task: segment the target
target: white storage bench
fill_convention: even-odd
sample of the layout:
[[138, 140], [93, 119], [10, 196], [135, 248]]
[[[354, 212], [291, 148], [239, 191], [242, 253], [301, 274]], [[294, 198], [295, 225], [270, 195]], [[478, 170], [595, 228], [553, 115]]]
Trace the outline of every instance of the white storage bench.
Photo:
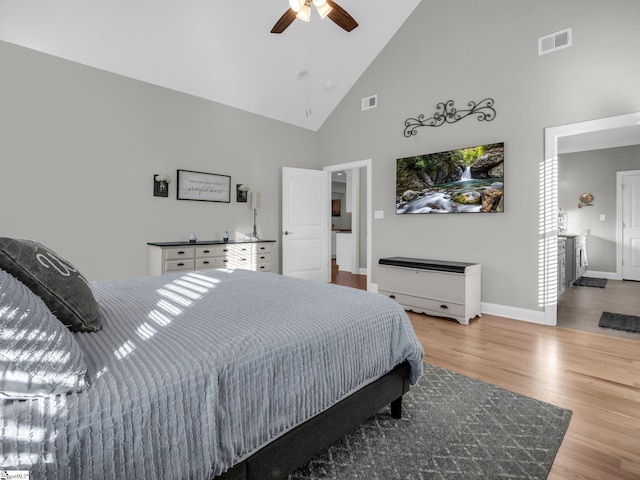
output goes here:
[[464, 325], [468, 325], [470, 319], [481, 315], [481, 264], [398, 257], [379, 259], [378, 280], [378, 292], [394, 299], [407, 310], [436, 316], [452, 318]]

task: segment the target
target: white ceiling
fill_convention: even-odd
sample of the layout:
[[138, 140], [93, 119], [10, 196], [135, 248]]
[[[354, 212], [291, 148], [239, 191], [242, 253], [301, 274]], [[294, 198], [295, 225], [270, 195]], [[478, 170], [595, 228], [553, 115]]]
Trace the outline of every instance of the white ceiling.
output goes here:
[[[118, 74], [225, 104], [311, 130], [317, 131], [352, 86], [417, 6], [421, 0], [338, 0], [339, 4], [355, 18], [360, 26], [348, 34], [329, 19], [321, 20], [314, 10], [310, 24], [297, 20], [281, 35], [271, 34], [270, 29], [288, 8], [288, 0], [1, 0], [0, 5], [0, 40], [15, 44]], [[298, 80], [301, 71], [309, 71], [308, 80]]]

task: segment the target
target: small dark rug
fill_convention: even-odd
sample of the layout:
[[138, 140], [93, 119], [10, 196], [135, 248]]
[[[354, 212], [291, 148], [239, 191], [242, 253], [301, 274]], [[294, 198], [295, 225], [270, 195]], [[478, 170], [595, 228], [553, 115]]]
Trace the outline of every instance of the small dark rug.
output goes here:
[[609, 312], [603, 312], [599, 321], [599, 327], [609, 328], [631, 332], [640, 332], [640, 317], [631, 315], [618, 314]]
[[289, 476], [289, 480], [350, 480], [501, 479], [546, 479], [571, 418], [570, 411], [425, 363], [425, 374], [404, 398], [402, 420], [393, 420], [388, 413], [388, 408], [380, 412], [296, 472]]
[[603, 278], [581, 277], [574, 281], [573, 285], [578, 286], [596, 287], [601, 288], [606, 288], [607, 279]]

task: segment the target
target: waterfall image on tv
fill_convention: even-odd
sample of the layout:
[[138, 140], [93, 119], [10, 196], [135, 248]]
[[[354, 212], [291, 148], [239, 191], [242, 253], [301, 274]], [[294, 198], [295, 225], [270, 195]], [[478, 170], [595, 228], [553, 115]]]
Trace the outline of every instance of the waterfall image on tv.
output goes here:
[[504, 211], [504, 142], [397, 159], [396, 170], [396, 214], [459, 213], [499, 213]]

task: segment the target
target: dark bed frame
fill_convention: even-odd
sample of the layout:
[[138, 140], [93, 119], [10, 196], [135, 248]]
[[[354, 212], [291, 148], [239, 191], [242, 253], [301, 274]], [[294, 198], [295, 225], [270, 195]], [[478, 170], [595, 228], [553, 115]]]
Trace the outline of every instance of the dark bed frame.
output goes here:
[[212, 480], [276, 480], [285, 478], [360, 424], [390, 403], [392, 418], [401, 419], [402, 409], [402, 396], [409, 391], [410, 366], [405, 361], [374, 382], [362, 388], [325, 411], [293, 429], [264, 447], [223, 474]]

